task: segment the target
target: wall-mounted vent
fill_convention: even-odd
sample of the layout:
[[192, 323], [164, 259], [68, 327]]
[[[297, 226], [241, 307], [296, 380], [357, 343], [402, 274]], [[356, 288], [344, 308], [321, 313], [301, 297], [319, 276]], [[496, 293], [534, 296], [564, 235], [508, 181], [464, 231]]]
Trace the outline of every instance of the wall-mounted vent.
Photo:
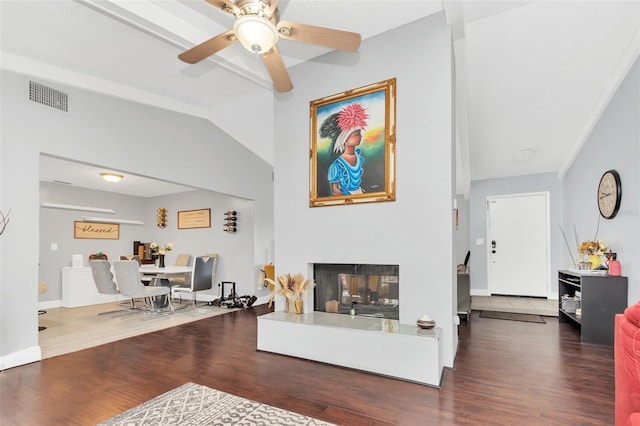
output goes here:
[[68, 94], [44, 85], [33, 81], [29, 81], [29, 100], [66, 112], [68, 112]]

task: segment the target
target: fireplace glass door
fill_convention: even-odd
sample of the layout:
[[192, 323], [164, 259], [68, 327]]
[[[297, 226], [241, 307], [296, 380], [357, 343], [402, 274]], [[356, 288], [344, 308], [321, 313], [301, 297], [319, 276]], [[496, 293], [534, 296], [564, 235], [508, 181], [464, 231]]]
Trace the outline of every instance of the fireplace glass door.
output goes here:
[[350, 314], [352, 307], [357, 315], [362, 315], [395, 319], [399, 319], [399, 284], [398, 265], [348, 264], [314, 264], [315, 290], [315, 304], [314, 309], [318, 311], [333, 312], [343, 314]]

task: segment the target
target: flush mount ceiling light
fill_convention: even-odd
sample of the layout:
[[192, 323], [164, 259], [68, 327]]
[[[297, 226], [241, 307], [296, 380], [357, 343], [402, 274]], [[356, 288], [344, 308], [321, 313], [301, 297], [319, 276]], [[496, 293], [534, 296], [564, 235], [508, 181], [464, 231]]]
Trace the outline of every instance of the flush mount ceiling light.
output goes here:
[[278, 31], [275, 24], [270, 20], [263, 16], [257, 15], [245, 15], [237, 18], [233, 25], [233, 29], [236, 37], [246, 49], [254, 53], [264, 53], [270, 51], [277, 41], [278, 37]]
[[514, 160], [519, 161], [527, 161], [532, 159], [535, 153], [534, 151], [529, 149], [524, 149], [526, 150], [522, 150], [515, 152], [513, 156]]
[[123, 179], [123, 176], [118, 174], [112, 173], [100, 173], [100, 175], [105, 181], [113, 183], [118, 182]]

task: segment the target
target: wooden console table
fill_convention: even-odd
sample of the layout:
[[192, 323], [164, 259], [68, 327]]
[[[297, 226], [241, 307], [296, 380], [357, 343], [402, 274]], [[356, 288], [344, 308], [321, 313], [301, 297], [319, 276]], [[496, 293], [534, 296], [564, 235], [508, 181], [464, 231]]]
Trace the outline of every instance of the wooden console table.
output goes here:
[[[579, 329], [582, 342], [599, 344], [612, 346], [614, 339], [614, 324], [615, 314], [622, 313], [628, 305], [627, 300], [628, 285], [626, 277], [592, 273], [588, 271], [576, 271], [562, 270], [558, 272], [559, 310], [559, 322], [570, 322]], [[581, 314], [577, 316], [576, 312], [568, 312], [562, 308], [562, 296], [574, 297], [578, 291], [581, 295]]]

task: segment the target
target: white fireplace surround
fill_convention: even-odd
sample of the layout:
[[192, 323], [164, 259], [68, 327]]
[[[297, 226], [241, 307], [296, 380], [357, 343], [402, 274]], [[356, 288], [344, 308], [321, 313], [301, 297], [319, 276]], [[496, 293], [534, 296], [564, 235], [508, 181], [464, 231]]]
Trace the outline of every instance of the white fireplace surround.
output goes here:
[[414, 325], [401, 324], [397, 320], [317, 312], [298, 314], [277, 311], [258, 317], [257, 338], [257, 350], [302, 358], [360, 370], [431, 386], [439, 387], [443, 369], [440, 342], [440, 329], [423, 330]]

